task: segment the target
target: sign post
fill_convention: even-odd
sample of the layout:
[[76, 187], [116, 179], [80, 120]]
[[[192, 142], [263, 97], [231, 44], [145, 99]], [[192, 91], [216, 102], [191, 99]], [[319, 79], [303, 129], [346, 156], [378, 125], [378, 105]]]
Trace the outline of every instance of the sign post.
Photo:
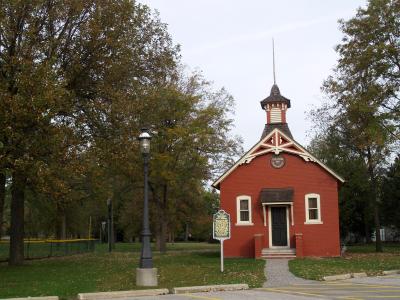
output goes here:
[[230, 239], [230, 226], [231, 228], [230, 219], [230, 215], [223, 210], [219, 210], [218, 212], [214, 214], [213, 219], [213, 238], [216, 239], [220, 241], [221, 251], [220, 256], [221, 254], [221, 272], [225, 271], [224, 270], [223, 244], [224, 240], [229, 239]]

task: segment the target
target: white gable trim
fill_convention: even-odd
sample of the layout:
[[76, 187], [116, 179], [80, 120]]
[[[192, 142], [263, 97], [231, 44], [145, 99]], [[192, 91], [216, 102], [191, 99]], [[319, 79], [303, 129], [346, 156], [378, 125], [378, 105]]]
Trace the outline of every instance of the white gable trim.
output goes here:
[[[342, 183], [346, 181], [331, 169], [324, 164], [292, 139], [287, 136], [283, 132], [276, 128], [269, 134], [261, 140], [256, 144], [248, 151], [229, 169], [218, 178], [212, 185], [214, 188], [218, 188], [221, 182], [239, 166], [243, 164], [248, 164], [255, 158], [262, 155], [269, 153], [280, 154], [278, 153], [285, 152], [299, 156], [306, 161], [314, 162], [320, 165], [324, 169]], [[278, 141], [279, 135], [285, 138], [289, 142], [282, 144]], [[287, 149], [291, 146], [294, 146], [300, 149], [301, 151], [291, 149]], [[265, 150], [261, 150], [257, 152], [253, 153], [259, 147], [265, 148]], [[274, 143], [273, 145], [266, 142], [273, 138]]]

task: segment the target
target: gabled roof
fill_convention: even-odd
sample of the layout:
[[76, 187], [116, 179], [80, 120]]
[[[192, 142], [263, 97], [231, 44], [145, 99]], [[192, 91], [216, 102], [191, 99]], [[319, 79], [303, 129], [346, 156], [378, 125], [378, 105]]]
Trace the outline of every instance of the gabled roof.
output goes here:
[[247, 152], [229, 169], [216, 180], [212, 185], [215, 188], [219, 189], [220, 183], [230, 174], [238, 167], [243, 164], [249, 164], [252, 160], [258, 156], [270, 153], [278, 154], [284, 152], [299, 156], [306, 161], [314, 162], [321, 166], [324, 169], [339, 181], [343, 183], [345, 180], [331, 169], [319, 160], [306, 150], [299, 144], [280, 130], [276, 128], [256, 144]]

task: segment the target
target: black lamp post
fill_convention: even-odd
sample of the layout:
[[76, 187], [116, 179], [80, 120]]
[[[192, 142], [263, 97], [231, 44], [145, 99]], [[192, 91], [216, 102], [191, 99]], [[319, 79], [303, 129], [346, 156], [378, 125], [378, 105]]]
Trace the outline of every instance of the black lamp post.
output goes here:
[[140, 268], [153, 268], [152, 256], [150, 242], [150, 238], [151, 234], [149, 226], [149, 218], [148, 195], [148, 167], [150, 148], [150, 143], [151, 137], [146, 129], [142, 129], [142, 131], [139, 136], [140, 146], [140, 150], [143, 156], [144, 160], [144, 195], [143, 218], [143, 227], [141, 235], [142, 237], [142, 248], [140, 262]]
[[143, 286], [157, 286], [157, 269], [153, 268], [152, 254], [151, 250], [150, 241], [151, 234], [149, 226], [149, 216], [148, 193], [148, 168], [150, 149], [150, 144], [151, 136], [146, 129], [142, 129], [138, 139], [140, 143], [140, 150], [143, 156], [144, 160], [144, 195], [143, 218], [143, 227], [141, 235], [142, 237], [142, 247], [140, 261], [140, 265], [137, 270], [136, 277], [136, 284]]

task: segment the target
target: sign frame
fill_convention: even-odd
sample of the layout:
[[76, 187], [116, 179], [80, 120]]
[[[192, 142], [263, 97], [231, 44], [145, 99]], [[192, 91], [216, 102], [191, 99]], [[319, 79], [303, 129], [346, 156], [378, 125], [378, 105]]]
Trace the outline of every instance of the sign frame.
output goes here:
[[[224, 270], [224, 264], [223, 245], [224, 241], [231, 238], [231, 224], [230, 215], [226, 212], [221, 209], [213, 215], [213, 239], [219, 240], [220, 242], [220, 246], [221, 266], [221, 272], [225, 271]], [[218, 221], [219, 219], [222, 224], [223, 220], [226, 225], [221, 224], [220, 226], [226, 226], [227, 234], [226, 233], [222, 235], [216, 235], [216, 230], [218, 226]]]

